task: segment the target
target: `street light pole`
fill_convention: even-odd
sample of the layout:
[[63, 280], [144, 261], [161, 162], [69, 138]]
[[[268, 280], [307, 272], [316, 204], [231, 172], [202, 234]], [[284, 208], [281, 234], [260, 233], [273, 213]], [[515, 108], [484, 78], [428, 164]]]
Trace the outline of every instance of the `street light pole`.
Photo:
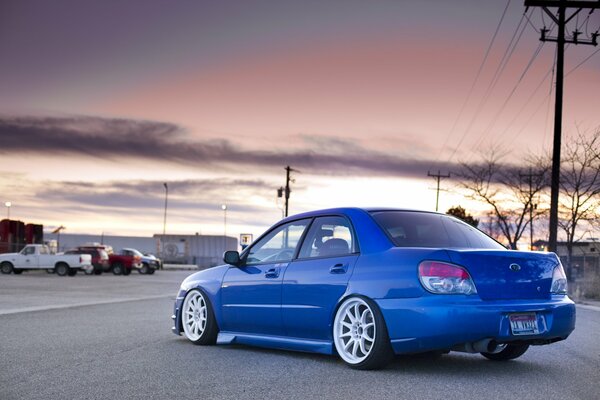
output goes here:
[[13, 204], [9, 201], [6, 201], [4, 204], [7, 209], [7, 219], [10, 220], [10, 209], [12, 205]]
[[166, 234], [166, 225], [167, 215], [168, 195], [168, 185], [166, 182], [162, 185], [164, 185], [165, 191], [165, 197], [164, 210], [163, 229], [163, 240], [165, 239], [164, 237]]
[[223, 239], [224, 251], [226, 251], [226, 243], [227, 225], [227, 206], [226, 204], [222, 204], [221, 207], [224, 213], [224, 232]]

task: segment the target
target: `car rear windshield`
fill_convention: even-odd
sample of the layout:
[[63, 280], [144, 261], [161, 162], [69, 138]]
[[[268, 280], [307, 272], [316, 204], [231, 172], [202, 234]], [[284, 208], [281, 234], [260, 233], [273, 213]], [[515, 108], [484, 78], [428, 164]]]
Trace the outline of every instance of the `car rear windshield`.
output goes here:
[[505, 249], [502, 245], [475, 228], [454, 218], [444, 215], [422, 212], [400, 211], [375, 211], [370, 213], [375, 220], [386, 232], [396, 246], [401, 247], [451, 248], [488, 249]]

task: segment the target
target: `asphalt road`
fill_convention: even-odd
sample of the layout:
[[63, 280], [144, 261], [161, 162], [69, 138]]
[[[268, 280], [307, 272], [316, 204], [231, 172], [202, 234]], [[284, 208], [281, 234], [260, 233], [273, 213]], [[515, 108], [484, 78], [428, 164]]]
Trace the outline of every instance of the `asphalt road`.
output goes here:
[[387, 369], [380, 371], [353, 371], [335, 357], [234, 346], [197, 347], [170, 332], [173, 299], [180, 282], [189, 272], [158, 272], [152, 276], [131, 275], [127, 277], [93, 276], [59, 277], [42, 273], [0, 276], [0, 399], [213, 399], [512, 399], [600, 399], [600, 310], [596, 307], [578, 308], [577, 328], [568, 340], [551, 345], [532, 348], [518, 360], [502, 363], [489, 361], [478, 355], [451, 353], [438, 359], [423, 357], [399, 357]]

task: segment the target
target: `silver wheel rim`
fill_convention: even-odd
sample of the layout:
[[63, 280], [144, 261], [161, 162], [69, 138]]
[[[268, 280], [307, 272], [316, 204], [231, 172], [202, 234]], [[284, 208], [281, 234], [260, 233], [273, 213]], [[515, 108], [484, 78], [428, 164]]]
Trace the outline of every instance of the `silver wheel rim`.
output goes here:
[[206, 328], [207, 318], [207, 309], [206, 302], [202, 294], [198, 290], [194, 290], [189, 292], [184, 301], [182, 309], [182, 323], [185, 335], [189, 340], [194, 341], [199, 340]]
[[335, 317], [333, 333], [335, 346], [338, 353], [343, 360], [351, 364], [357, 364], [365, 360], [371, 352], [376, 338], [376, 328], [373, 313], [369, 305], [363, 300], [359, 298], [350, 298], [343, 303], [338, 310]]

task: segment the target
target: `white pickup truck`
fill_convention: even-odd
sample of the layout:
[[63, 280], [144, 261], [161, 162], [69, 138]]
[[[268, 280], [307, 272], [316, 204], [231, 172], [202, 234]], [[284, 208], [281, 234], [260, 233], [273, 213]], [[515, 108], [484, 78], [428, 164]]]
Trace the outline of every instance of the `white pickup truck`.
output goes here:
[[64, 254], [51, 254], [47, 246], [34, 244], [25, 246], [21, 252], [0, 254], [0, 271], [4, 274], [9, 274], [12, 272], [19, 274], [25, 270], [38, 269], [45, 269], [56, 272], [57, 275], [63, 276], [67, 275], [74, 276], [78, 270], [84, 270], [93, 268], [91, 262], [91, 256], [87, 254], [66, 255]]

